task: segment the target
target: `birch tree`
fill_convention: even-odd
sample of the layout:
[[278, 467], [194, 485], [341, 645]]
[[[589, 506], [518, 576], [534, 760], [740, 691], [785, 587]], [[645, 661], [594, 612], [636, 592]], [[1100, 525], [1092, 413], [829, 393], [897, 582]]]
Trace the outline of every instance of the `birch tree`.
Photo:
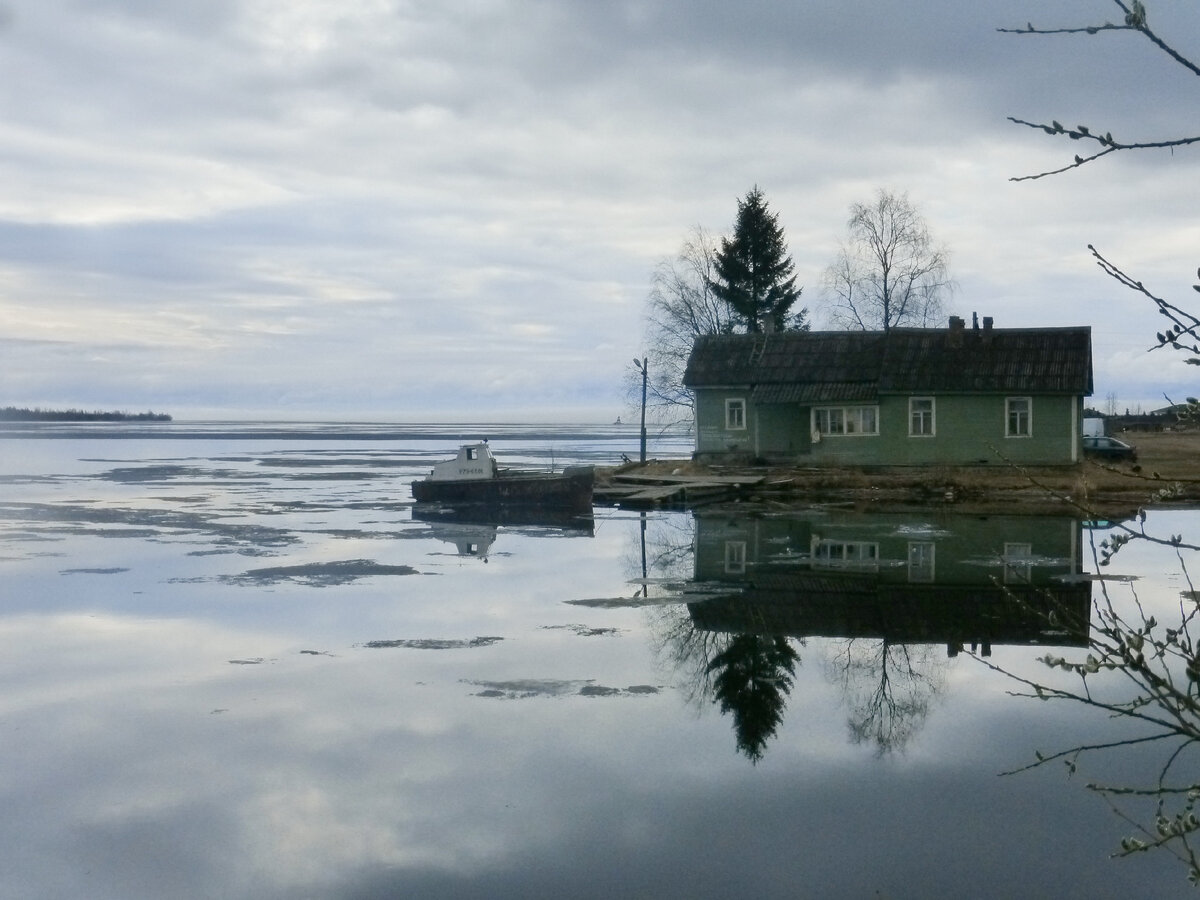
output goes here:
[[[683, 373], [695, 339], [700, 335], [734, 333], [738, 323], [736, 313], [711, 289], [711, 280], [715, 275], [716, 238], [702, 226], [695, 226], [688, 234], [676, 256], [661, 260], [652, 274], [645, 321], [646, 356], [649, 370], [647, 404], [656, 414], [654, 418], [668, 422], [676, 419], [690, 421], [693, 404], [692, 396], [682, 385]], [[640, 374], [637, 385], [632, 385], [640, 391]]]
[[949, 251], [934, 241], [922, 216], [906, 194], [896, 194], [880, 189], [872, 202], [852, 204], [848, 227], [849, 233], [835, 260], [824, 273], [823, 285], [831, 319], [836, 325], [850, 329], [887, 331], [900, 326], [929, 327], [939, 324], [944, 313], [945, 301], [954, 288], [949, 273]]

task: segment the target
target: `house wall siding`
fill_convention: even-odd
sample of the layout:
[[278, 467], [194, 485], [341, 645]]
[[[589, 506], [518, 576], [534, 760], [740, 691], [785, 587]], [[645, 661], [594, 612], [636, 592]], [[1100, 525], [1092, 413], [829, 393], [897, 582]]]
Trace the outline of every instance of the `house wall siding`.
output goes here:
[[909, 436], [908, 396], [881, 397], [879, 447], [863, 453], [873, 461], [901, 465], [1002, 463], [1006, 460], [1021, 464], [1051, 465], [1072, 463], [1077, 460], [1080, 437], [1072, 427], [1078, 397], [1033, 395], [1031, 399], [1032, 422], [1029, 437], [1006, 437], [1007, 411], [1005, 395], [943, 395], [934, 395], [935, 413], [935, 434], [931, 436]]
[[[757, 406], [752, 402], [750, 389], [726, 388], [696, 391], [697, 454], [744, 454], [752, 456], [781, 457], [802, 456], [809, 452], [811, 445], [808, 407], [772, 404]], [[743, 398], [746, 402], [745, 429], [726, 428], [726, 402]]]
[[807, 455], [811, 449], [809, 414], [809, 407], [780, 404], [761, 405], [756, 410], [758, 418], [758, 455], [769, 456], [779, 454], [791, 456]]
[[[750, 400], [750, 389], [724, 389], [696, 390], [695, 395], [697, 454], [755, 454], [753, 436], [758, 424], [758, 414]], [[746, 400], [746, 427], [742, 429], [726, 429], [726, 400], [740, 398]]]
[[[1031, 433], [1025, 437], [1007, 437], [1007, 395], [925, 394], [935, 398], [934, 435], [909, 436], [909, 395], [884, 396], [877, 402], [879, 435], [822, 435], [819, 441], [811, 444], [811, 406], [777, 404], [754, 406], [748, 389], [697, 389], [696, 393], [697, 451], [699, 455], [732, 453], [773, 458], [803, 457], [806, 465], [900, 465], [987, 464], [1065, 465], [1078, 461], [1080, 452], [1079, 426], [1082, 397], [1059, 395], [1031, 395]], [[732, 398], [746, 398], [746, 428], [739, 431], [725, 428], [725, 400]]]

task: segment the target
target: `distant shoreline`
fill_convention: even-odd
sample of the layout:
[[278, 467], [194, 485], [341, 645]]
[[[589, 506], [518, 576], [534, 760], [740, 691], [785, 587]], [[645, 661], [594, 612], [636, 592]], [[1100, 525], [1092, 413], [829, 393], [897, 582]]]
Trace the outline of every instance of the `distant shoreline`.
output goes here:
[[131, 413], [120, 411], [88, 411], [72, 409], [66, 410], [52, 410], [5, 407], [0, 409], [0, 421], [13, 422], [82, 422], [107, 421], [170, 422], [173, 418], [168, 414], [149, 411], [141, 413]]

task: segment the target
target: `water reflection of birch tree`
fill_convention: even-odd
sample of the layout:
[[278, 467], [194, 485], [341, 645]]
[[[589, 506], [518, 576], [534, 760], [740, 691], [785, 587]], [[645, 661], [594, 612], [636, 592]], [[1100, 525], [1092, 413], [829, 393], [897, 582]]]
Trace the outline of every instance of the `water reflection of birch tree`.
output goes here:
[[641, 546], [630, 553], [626, 568], [642, 586], [641, 595], [649, 596], [650, 587], [677, 582], [680, 602], [652, 608], [647, 613], [652, 619], [652, 645], [660, 664], [682, 688], [689, 702], [700, 702], [711, 694], [712, 687], [708, 661], [723, 651], [728, 642], [729, 635], [696, 628], [690, 616], [680, 586], [691, 583], [694, 569], [695, 519], [690, 515], [657, 515], [650, 517], [642, 513], [638, 539]]
[[691, 515], [651, 513], [642, 512], [639, 516], [640, 522], [632, 543], [628, 545], [624, 557], [623, 566], [631, 581], [640, 585], [642, 596], [649, 596], [649, 586], [654, 583], [684, 582], [691, 579], [694, 556], [695, 522]]
[[885, 640], [850, 639], [833, 643], [833, 651], [826, 664], [827, 677], [841, 692], [848, 711], [848, 722], [851, 739], [855, 744], [872, 744], [879, 756], [895, 751], [903, 751], [911, 739], [922, 728], [932, 703], [944, 693], [946, 662], [943, 649], [932, 645], [895, 643]]

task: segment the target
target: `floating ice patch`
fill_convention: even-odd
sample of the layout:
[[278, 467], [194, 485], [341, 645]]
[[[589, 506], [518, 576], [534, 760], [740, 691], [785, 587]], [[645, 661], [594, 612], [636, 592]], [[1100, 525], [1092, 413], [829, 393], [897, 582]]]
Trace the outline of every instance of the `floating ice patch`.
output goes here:
[[565, 696], [606, 697], [655, 694], [660, 691], [657, 687], [649, 685], [634, 685], [624, 689], [597, 684], [592, 680], [557, 680], [522, 679], [509, 681], [470, 681], [464, 682], [482, 689], [472, 695], [489, 699], [526, 699], [538, 697], [561, 697]]
[[347, 584], [367, 577], [417, 574], [417, 569], [404, 565], [399, 566], [383, 565], [370, 560], [355, 559], [318, 563], [271, 567], [249, 570], [239, 575], [220, 577], [221, 582], [240, 585], [252, 585], [275, 584], [288, 581], [319, 587]]
[[382, 640], [369, 641], [361, 646], [372, 649], [404, 648], [411, 649], [430, 649], [435, 650], [458, 649], [466, 649], [489, 646], [504, 639], [500, 636], [483, 636], [465, 640], [445, 639], [416, 639]]
[[922, 537], [928, 539], [953, 537], [952, 532], [932, 524], [924, 523], [909, 523], [897, 526], [892, 534], [899, 537]]
[[633, 609], [652, 606], [670, 605], [686, 602], [684, 598], [677, 596], [667, 596], [645, 597], [639, 594], [632, 597], [598, 598], [569, 600], [563, 602], [570, 605], [602, 609], [618, 609], [629, 608]]
[[562, 629], [569, 630], [582, 637], [603, 636], [615, 636], [621, 634], [621, 629], [613, 627], [591, 627], [580, 624], [568, 624], [564, 625], [543, 626], [544, 629], [551, 630]]
[[109, 538], [133, 538], [166, 541], [205, 539], [214, 541], [218, 545], [236, 548], [237, 552], [253, 552], [258, 549], [280, 547], [300, 541], [299, 535], [279, 529], [250, 524], [239, 524], [217, 521], [218, 517], [197, 512], [156, 509], [137, 509], [126, 507], [104, 507], [78, 502], [58, 504], [28, 503], [0, 503], [0, 520], [18, 521], [56, 535], [69, 534]]
[[519, 679], [508, 681], [471, 681], [465, 682], [483, 689], [473, 695], [487, 698], [508, 699], [524, 699], [536, 697], [558, 697], [578, 694], [582, 689], [592, 684], [592, 681], [574, 680]]

